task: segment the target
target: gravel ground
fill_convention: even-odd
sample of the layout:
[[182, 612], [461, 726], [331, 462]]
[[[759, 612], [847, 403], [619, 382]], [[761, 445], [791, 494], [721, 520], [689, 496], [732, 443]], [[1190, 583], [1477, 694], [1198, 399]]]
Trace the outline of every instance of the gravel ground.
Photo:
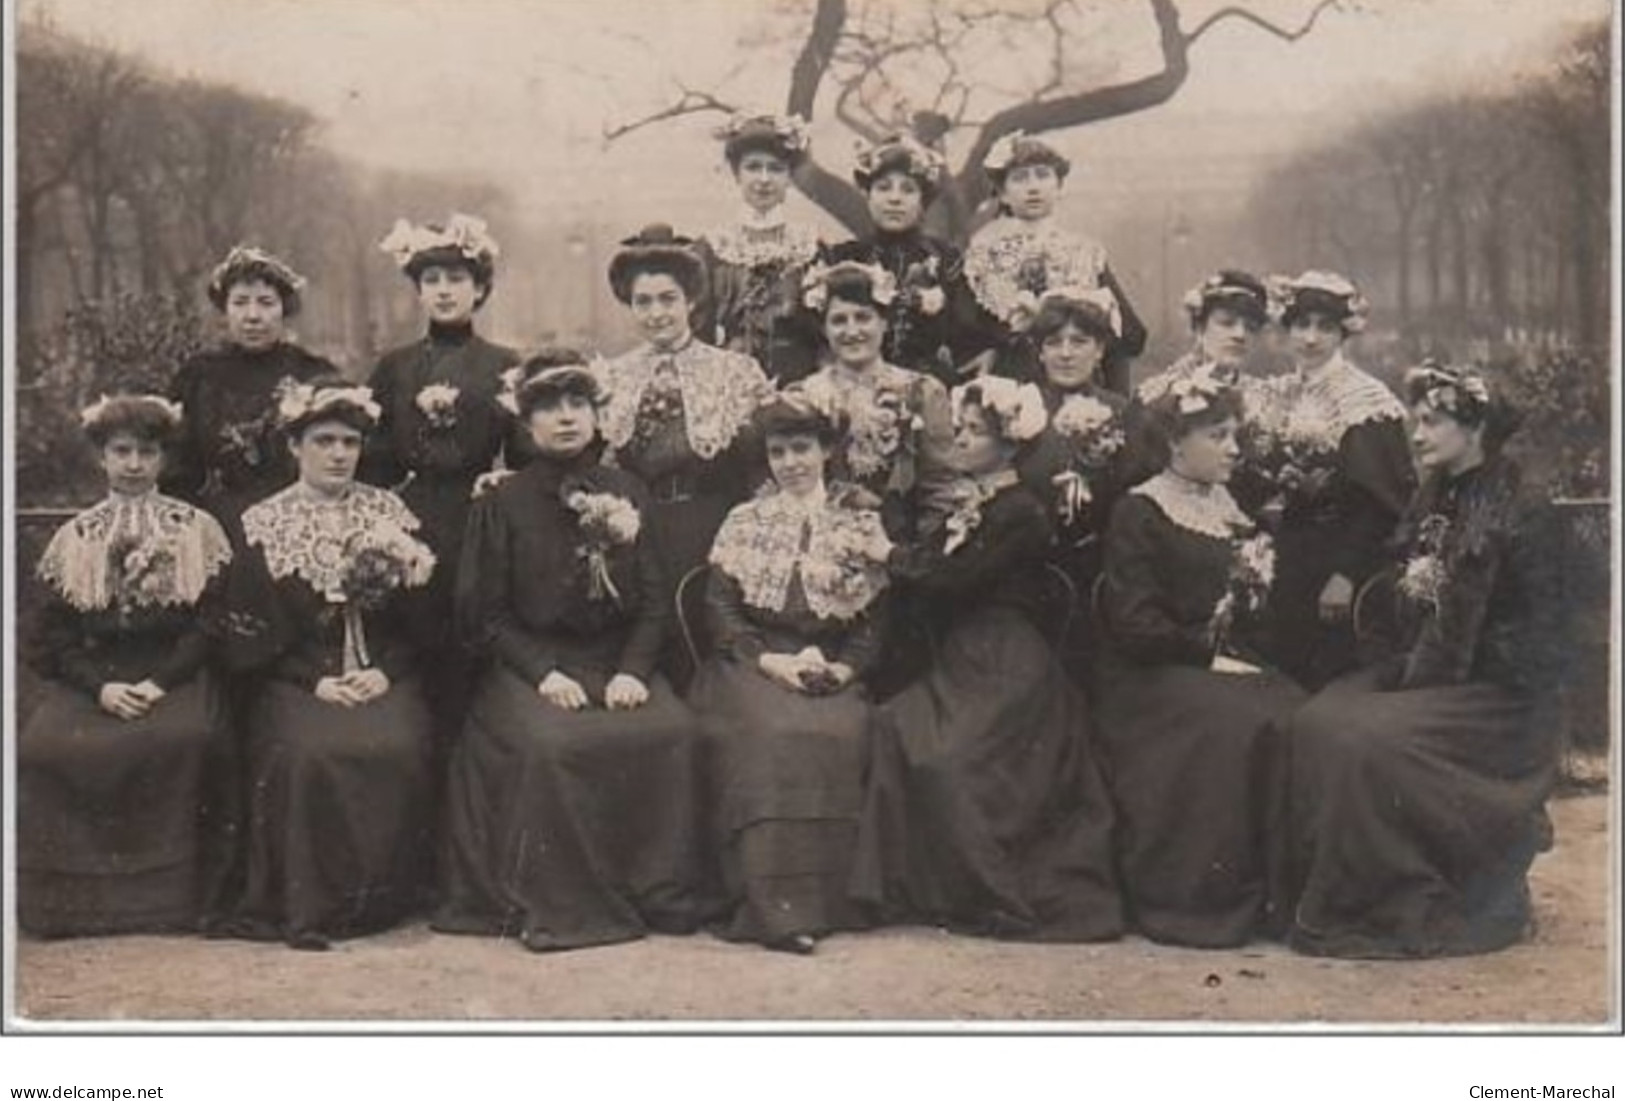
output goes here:
[[435, 935], [420, 924], [318, 953], [294, 952], [275, 945], [176, 938], [129, 937], [18, 944], [17, 1008], [23, 1019], [74, 1021], [444, 1020], [458, 1022], [633, 1021], [954, 1021], [1340, 1023], [1487, 1023], [1596, 1025], [1618, 1017], [1610, 981], [1619, 965], [1611, 956], [1609, 797], [1593, 794], [1553, 802], [1558, 846], [1535, 864], [1532, 881], [1539, 919], [1533, 940], [1491, 957], [1407, 963], [1330, 961], [1299, 957], [1273, 945], [1234, 951], [1199, 951], [1157, 946], [1134, 937], [1106, 945], [1034, 946], [965, 939], [911, 927], [832, 938], [811, 958], [786, 957], [701, 936], [649, 940], [591, 951], [537, 956], [500, 940]]

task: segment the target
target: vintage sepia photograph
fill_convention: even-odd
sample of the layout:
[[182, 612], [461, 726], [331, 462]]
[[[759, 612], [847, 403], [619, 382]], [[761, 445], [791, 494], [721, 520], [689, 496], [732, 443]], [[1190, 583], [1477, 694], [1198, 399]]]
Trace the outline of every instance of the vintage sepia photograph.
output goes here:
[[1618, 1033], [1619, 1027], [1617, 18], [1610, 0], [1036, 0], [16, 0], [7, 6], [5, 777], [7, 1032], [872, 1031]]

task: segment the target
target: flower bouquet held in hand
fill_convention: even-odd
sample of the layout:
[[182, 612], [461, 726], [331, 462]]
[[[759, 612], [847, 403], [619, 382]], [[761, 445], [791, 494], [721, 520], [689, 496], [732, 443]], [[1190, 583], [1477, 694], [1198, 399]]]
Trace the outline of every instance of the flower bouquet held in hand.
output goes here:
[[176, 550], [172, 543], [152, 534], [140, 538], [126, 536], [115, 539], [109, 546], [112, 586], [115, 604], [122, 618], [127, 618], [135, 608], [179, 601], [176, 583]]
[[1415, 552], [1406, 562], [1397, 581], [1397, 588], [1402, 596], [1419, 606], [1437, 613], [1448, 576], [1443, 557], [1443, 545], [1450, 526], [1448, 518], [1439, 514], [1431, 514], [1423, 519], [1419, 525]]
[[1089, 395], [1073, 394], [1064, 399], [1051, 422], [1057, 433], [1068, 443], [1071, 456], [1070, 468], [1056, 475], [1053, 480], [1059, 490], [1058, 505], [1063, 524], [1071, 526], [1093, 500], [1091, 481], [1101, 475], [1124, 444], [1125, 435], [1118, 416], [1109, 405]]
[[578, 485], [566, 487], [562, 495], [563, 503], [576, 514], [581, 540], [576, 552], [588, 568], [589, 599], [595, 601], [608, 599], [620, 604], [621, 596], [610, 574], [608, 556], [613, 549], [632, 545], [641, 530], [641, 517], [636, 507], [630, 500], [614, 494], [590, 491]]
[[378, 524], [353, 535], [344, 543], [343, 558], [337, 588], [326, 595], [329, 604], [341, 608], [344, 624], [344, 671], [348, 673], [372, 667], [362, 624], [362, 613], [379, 610], [398, 590], [423, 587], [428, 581], [435, 565], [435, 556], [427, 546], [398, 527], [390, 524]]
[[1324, 493], [1337, 467], [1340, 439], [1336, 421], [1315, 402], [1304, 399], [1290, 377], [1251, 387], [1249, 406], [1241, 433], [1243, 460], [1271, 489], [1273, 497], [1268, 508], [1278, 510], [1292, 503], [1312, 503]]
[[819, 535], [817, 554], [804, 554], [799, 564], [803, 586], [811, 600], [816, 598], [819, 609], [838, 619], [852, 619], [862, 612], [887, 583], [885, 572], [870, 556], [867, 549], [886, 538], [879, 512], [859, 506], [859, 497], [852, 493], [847, 499], [853, 503], [832, 510]]
[[1255, 615], [1264, 609], [1275, 574], [1275, 551], [1272, 539], [1266, 533], [1238, 535], [1232, 539], [1232, 560], [1225, 591], [1216, 604], [1210, 620], [1209, 635], [1216, 658], [1225, 657], [1231, 630], [1237, 618]]

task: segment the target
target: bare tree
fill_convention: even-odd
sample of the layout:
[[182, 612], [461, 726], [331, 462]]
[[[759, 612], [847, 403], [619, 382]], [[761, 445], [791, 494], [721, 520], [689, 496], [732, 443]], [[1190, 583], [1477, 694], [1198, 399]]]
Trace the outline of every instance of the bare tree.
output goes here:
[[[1122, 11], [1120, 4], [1088, 6], [1083, 0], [946, 0], [906, 8], [881, 0], [812, 0], [811, 10], [798, 6], [792, 13], [800, 40], [784, 103], [785, 111], [813, 120], [820, 101], [854, 135], [871, 140], [903, 128], [944, 153], [950, 136], [966, 137], [964, 154], [931, 214], [935, 228], [961, 239], [990, 187], [980, 165], [991, 147], [1010, 132], [1051, 133], [1148, 110], [1168, 101], [1189, 78], [1192, 50], [1212, 29], [1229, 22], [1243, 23], [1289, 44], [1309, 33], [1325, 9], [1339, 6], [1339, 0], [1317, 0], [1296, 27], [1282, 26], [1239, 4], [1222, 7], [1186, 30], [1177, 0], [1148, 0], [1148, 12], [1154, 23], [1160, 65], [1148, 73], [1121, 76], [1085, 55], [1083, 25], [1091, 12]], [[855, 233], [868, 229], [867, 208], [852, 183], [809, 158], [795, 174], [797, 188]], [[721, 90], [679, 86], [673, 102], [640, 118], [607, 125], [604, 134], [609, 142], [642, 128], [689, 115], [738, 109]], [[984, 78], [987, 58], [998, 58], [1023, 75], [1018, 87], [1002, 87]], [[1011, 58], [1031, 59], [1032, 65], [1009, 65]]]

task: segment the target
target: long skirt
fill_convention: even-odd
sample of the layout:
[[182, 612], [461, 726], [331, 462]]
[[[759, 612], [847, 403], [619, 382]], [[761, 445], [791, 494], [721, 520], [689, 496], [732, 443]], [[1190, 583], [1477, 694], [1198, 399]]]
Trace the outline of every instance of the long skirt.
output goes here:
[[470, 506], [473, 476], [460, 474], [421, 474], [409, 481], [401, 493], [402, 499], [422, 524], [420, 536], [436, 556], [436, 565], [419, 599], [420, 608], [418, 676], [435, 722], [437, 775], [441, 775], [450, 745], [460, 731], [473, 688], [474, 670], [467, 650], [456, 637], [453, 595]]
[[[557, 950], [623, 942], [655, 932], [691, 932], [697, 926], [697, 740], [693, 716], [660, 677], [649, 682], [650, 699], [639, 709], [566, 711], [547, 702], [510, 670], [497, 666], [483, 676], [451, 765], [441, 857], [442, 900], [433, 924], [438, 931], [519, 937], [532, 950]], [[590, 695], [601, 700], [602, 682], [587, 687]]]
[[1381, 691], [1379, 672], [1371, 669], [1334, 683], [1303, 708], [1294, 719], [1293, 824], [1302, 888], [1289, 937], [1291, 947], [1310, 954], [1365, 958], [1391, 958], [1473, 954], [1503, 948], [1523, 937], [1531, 917], [1526, 875], [1536, 853], [1549, 846], [1551, 828], [1543, 809], [1557, 767], [1554, 739], [1527, 700], [1489, 683], [1399, 691]]
[[1111, 845], [1114, 813], [1094, 755], [1085, 698], [1066, 676], [1041, 635], [1018, 610], [996, 606], [973, 610], [943, 638], [928, 673], [879, 709], [853, 883], [853, 895], [891, 921], [928, 921], [975, 934], [1050, 941], [1088, 941], [1116, 937], [1124, 925]]
[[873, 708], [855, 686], [829, 696], [812, 696], [782, 688], [745, 664], [718, 657], [703, 665], [690, 698], [705, 736], [709, 835], [718, 865], [712, 878], [720, 881], [719, 933], [729, 939], [767, 942], [799, 934], [818, 934], [864, 926], [863, 915], [848, 894], [855, 850]]
[[1227, 947], [1245, 943], [1256, 934], [1276, 930], [1284, 849], [1285, 725], [1305, 694], [1278, 673], [1225, 674], [1190, 665], [1134, 666], [1109, 661], [1102, 667], [1096, 718], [1119, 816], [1118, 859], [1133, 926], [1150, 940], [1199, 947]]
[[229, 736], [223, 699], [206, 673], [172, 690], [143, 718], [124, 721], [104, 711], [89, 696], [61, 684], [48, 684], [45, 699], [20, 733], [17, 749], [17, 866], [18, 922], [23, 931], [43, 936], [196, 930], [206, 889], [205, 878], [209, 847], [209, 783], [216, 770], [211, 765]]
[[322, 948], [326, 940], [378, 932], [406, 918], [420, 900], [430, 847], [430, 717], [416, 680], [396, 682], [384, 696], [353, 709], [319, 700], [310, 691], [285, 682], [268, 681], [250, 706], [249, 737], [250, 787], [246, 891], [231, 932], [257, 939], [282, 939], [297, 947]]

